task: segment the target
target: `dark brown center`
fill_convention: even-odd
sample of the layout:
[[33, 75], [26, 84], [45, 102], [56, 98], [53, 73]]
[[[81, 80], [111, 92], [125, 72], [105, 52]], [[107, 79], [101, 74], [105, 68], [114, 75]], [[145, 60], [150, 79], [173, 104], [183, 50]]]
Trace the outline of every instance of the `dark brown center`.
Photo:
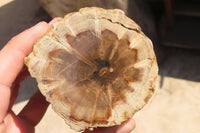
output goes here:
[[[66, 41], [70, 44], [73, 49], [70, 53], [65, 50], [61, 49], [52, 51], [49, 55], [50, 60], [52, 60], [51, 65], [54, 64], [55, 74], [56, 75], [60, 76], [60, 78], [65, 78], [67, 82], [60, 87], [57, 91], [62, 94], [61, 98], [65, 102], [67, 102], [73, 105], [71, 112], [71, 119], [82, 120], [89, 123], [93, 123], [97, 122], [106, 123], [107, 118], [111, 115], [111, 109], [120, 101], [126, 101], [125, 94], [128, 92], [135, 90], [129, 86], [129, 82], [134, 82], [139, 80], [140, 71], [132, 66], [137, 62], [137, 50], [129, 48], [129, 44], [130, 44], [129, 40], [125, 38], [119, 39], [116, 34], [109, 30], [105, 30], [101, 32], [101, 36], [96, 36], [94, 32], [89, 30], [81, 33], [75, 36], [72, 36], [66, 33]], [[88, 111], [85, 113], [79, 114], [80, 110], [84, 110], [84, 109]], [[108, 89], [111, 93], [108, 93]]]

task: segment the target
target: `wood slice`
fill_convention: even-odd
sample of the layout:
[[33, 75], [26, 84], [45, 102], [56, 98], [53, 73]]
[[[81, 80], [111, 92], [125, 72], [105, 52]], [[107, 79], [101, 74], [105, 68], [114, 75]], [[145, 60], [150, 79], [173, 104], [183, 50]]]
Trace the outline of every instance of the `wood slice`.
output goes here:
[[92, 7], [80, 9], [79, 12], [71, 13], [65, 16], [64, 19], [54, 23], [46, 34], [40, 38], [34, 46], [33, 52], [25, 59], [25, 62], [28, 67], [32, 77], [36, 78], [40, 91], [52, 105], [54, 110], [60, 115], [71, 128], [77, 131], [82, 131], [86, 129], [91, 129], [98, 127], [106, 127], [119, 125], [124, 121], [131, 117], [147, 103], [155, 91], [155, 81], [156, 83], [158, 69], [156, 59], [151, 41], [145, 36], [138, 25], [133, 21], [124, 15], [124, 13], [120, 10], [108, 10]]

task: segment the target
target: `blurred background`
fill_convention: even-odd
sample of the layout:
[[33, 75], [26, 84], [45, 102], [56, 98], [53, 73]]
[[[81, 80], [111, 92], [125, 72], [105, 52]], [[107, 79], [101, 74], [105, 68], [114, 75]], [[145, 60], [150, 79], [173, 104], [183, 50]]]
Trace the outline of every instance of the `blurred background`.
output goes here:
[[[62, 16], [68, 12], [77, 11], [80, 7], [95, 6], [112, 9], [113, 8], [118, 8], [123, 10], [126, 14], [128, 16], [141, 26], [143, 32], [152, 40], [157, 58], [159, 67], [159, 73], [158, 90], [152, 100], [140, 111], [134, 115], [136, 123], [136, 129], [131, 133], [199, 133], [200, 129], [200, 0], [39, 0], [39, 2], [36, 0], [0, 0], [0, 49], [15, 35], [41, 21], [49, 22], [51, 17]], [[63, 120], [49, 107], [47, 112], [42, 120], [36, 128], [36, 133], [44, 133], [42, 132], [52, 133], [56, 132], [61, 133], [67, 132], [71, 133], [75, 133], [66, 126]], [[34, 79], [28, 77], [21, 85], [19, 96], [13, 108], [14, 112], [18, 113], [20, 111], [37, 89], [37, 84]]]

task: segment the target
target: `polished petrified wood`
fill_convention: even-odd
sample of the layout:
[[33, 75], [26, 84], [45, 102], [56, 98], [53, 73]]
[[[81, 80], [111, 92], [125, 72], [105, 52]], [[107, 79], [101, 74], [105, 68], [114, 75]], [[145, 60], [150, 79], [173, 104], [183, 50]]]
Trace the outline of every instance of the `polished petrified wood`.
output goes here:
[[154, 92], [155, 88], [155, 83], [157, 76], [157, 65], [151, 41], [143, 34], [139, 26], [133, 21], [125, 16], [121, 10], [106, 10], [99, 8], [84, 8], [77, 12], [66, 15], [64, 19], [54, 23], [46, 34], [39, 39], [35, 45], [33, 51], [25, 60], [32, 77], [36, 78], [39, 88], [42, 93], [52, 105], [54, 110], [63, 118], [70, 127], [77, 131], [81, 131], [87, 129], [92, 129], [96, 127], [105, 127], [117, 125], [133, 116], [134, 113], [142, 108], [147, 102]]

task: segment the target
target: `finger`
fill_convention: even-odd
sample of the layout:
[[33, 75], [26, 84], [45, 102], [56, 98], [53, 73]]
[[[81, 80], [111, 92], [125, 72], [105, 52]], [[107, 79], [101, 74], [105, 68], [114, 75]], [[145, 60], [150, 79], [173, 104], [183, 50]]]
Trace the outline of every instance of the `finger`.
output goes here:
[[0, 122], [2, 122], [4, 117], [5, 117], [10, 101], [11, 90], [10, 89], [12, 85], [12, 84], [19, 73], [22, 69], [24, 64], [24, 57], [28, 55], [32, 50], [34, 44], [39, 37], [46, 32], [46, 31], [49, 27], [48, 23], [42, 22], [35, 26], [23, 32], [16, 36], [8, 42], [8, 43], [0, 52], [0, 100], [0, 111], [1, 109], [0, 118]]
[[34, 127], [32, 125], [25, 121], [18, 118], [13, 112], [9, 112], [6, 116], [3, 123], [0, 126], [0, 131], [1, 131], [1, 129], [5, 131], [5, 132], [0, 132], [0, 133], [34, 133]]
[[119, 126], [116, 126], [114, 127], [99, 128], [95, 129], [93, 131], [89, 131], [87, 130], [83, 132], [85, 133], [116, 133], [116, 131]]
[[11, 39], [8, 43], [2, 50], [0, 53], [0, 77], [0, 84], [10, 87], [20, 71], [23, 67], [24, 63], [24, 57], [25, 57], [32, 51], [34, 43], [46, 32], [49, 27], [49, 25], [45, 22], [40, 22], [35, 26], [23, 32]]
[[50, 25], [54, 24], [53, 23], [62, 19], [61, 17], [56, 17], [50, 21], [49, 24]]
[[42, 118], [45, 113], [47, 109], [49, 104], [46, 100], [44, 96], [38, 91], [34, 94], [34, 95], [29, 101], [27, 104], [18, 115], [19, 118], [20, 116], [20, 118], [25, 120], [33, 125], [33, 126], [37, 125]]
[[[0, 124], [2, 122], [7, 112], [8, 107], [9, 105], [10, 97], [11, 91], [10, 93], [11, 90], [5, 86], [0, 86]], [[5, 91], [6, 90], [8, 91]]]
[[117, 130], [116, 133], [130, 133], [135, 127], [135, 122], [131, 117], [129, 120], [125, 122], [121, 125], [120, 126]]
[[133, 119], [131, 117], [130, 119], [122, 123], [122, 125], [118, 126], [111, 127], [101, 128], [94, 129], [93, 131], [89, 131], [87, 130], [83, 132], [85, 133], [130, 133], [135, 127], [135, 123]]

